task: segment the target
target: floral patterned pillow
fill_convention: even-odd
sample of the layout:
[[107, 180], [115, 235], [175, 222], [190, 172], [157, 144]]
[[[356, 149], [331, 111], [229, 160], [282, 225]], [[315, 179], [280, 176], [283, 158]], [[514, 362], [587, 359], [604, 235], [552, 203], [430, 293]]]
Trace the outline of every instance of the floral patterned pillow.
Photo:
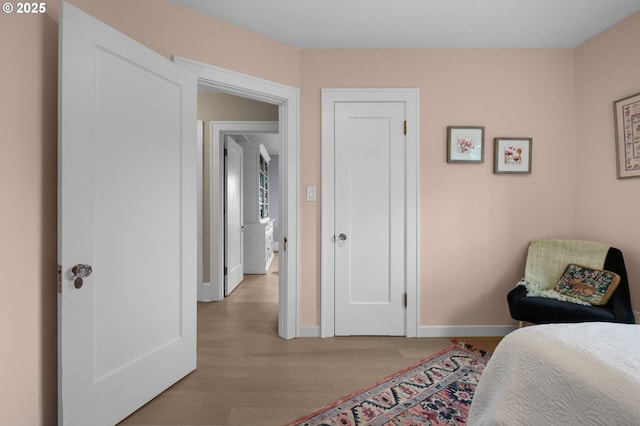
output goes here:
[[556, 291], [565, 295], [570, 296], [597, 306], [605, 305], [619, 284], [620, 278], [618, 274], [608, 271], [593, 269], [573, 264], [569, 264], [558, 282], [555, 286]]

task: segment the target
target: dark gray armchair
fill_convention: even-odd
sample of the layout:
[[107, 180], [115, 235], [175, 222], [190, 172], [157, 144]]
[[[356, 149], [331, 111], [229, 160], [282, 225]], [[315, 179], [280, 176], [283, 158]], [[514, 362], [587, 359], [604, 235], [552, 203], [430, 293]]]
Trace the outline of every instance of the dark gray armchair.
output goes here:
[[520, 285], [509, 292], [507, 297], [510, 313], [512, 318], [519, 321], [521, 325], [525, 322], [538, 324], [549, 323], [570, 323], [595, 321], [600, 322], [612, 322], [634, 324], [636, 320], [631, 306], [628, 280], [623, 255], [619, 249], [611, 247], [606, 256], [603, 269], [617, 273], [620, 277], [620, 283], [606, 305], [602, 306], [588, 306], [542, 297], [526, 297], [527, 291], [525, 287]]

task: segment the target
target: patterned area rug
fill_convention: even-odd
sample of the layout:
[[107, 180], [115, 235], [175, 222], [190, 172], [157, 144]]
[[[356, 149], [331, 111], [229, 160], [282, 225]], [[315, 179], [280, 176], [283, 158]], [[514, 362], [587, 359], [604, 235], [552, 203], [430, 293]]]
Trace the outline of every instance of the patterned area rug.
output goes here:
[[454, 345], [420, 362], [390, 376], [358, 392], [343, 398], [290, 424], [289, 426], [305, 426], [406, 425], [456, 425], [465, 424], [475, 389], [489, 357], [487, 353], [454, 340]]

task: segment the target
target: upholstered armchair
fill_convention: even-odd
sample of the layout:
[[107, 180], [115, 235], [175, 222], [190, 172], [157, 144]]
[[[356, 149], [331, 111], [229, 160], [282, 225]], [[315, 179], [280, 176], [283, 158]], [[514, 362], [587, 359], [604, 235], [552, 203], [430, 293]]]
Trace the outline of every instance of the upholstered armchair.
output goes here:
[[[603, 270], [614, 272], [620, 276], [619, 284], [606, 304], [601, 306], [585, 305], [578, 304], [567, 301], [544, 297], [534, 296], [527, 296], [527, 287], [523, 285], [518, 285], [508, 293], [507, 298], [510, 313], [512, 318], [519, 321], [522, 327], [525, 322], [538, 324], [549, 323], [603, 322], [613, 322], [635, 324], [635, 318], [631, 305], [628, 279], [622, 252], [618, 249], [613, 247], [606, 248], [602, 251], [604, 258]], [[529, 259], [532, 254], [532, 246], [530, 246], [527, 261], [527, 268], [529, 268]]]

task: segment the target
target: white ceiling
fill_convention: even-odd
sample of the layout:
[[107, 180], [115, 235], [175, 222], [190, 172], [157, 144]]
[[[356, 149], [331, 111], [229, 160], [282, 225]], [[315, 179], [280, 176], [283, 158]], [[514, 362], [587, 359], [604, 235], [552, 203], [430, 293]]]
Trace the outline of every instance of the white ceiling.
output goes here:
[[169, 0], [176, 3], [298, 48], [573, 48], [632, 14], [640, 10], [640, 0]]

